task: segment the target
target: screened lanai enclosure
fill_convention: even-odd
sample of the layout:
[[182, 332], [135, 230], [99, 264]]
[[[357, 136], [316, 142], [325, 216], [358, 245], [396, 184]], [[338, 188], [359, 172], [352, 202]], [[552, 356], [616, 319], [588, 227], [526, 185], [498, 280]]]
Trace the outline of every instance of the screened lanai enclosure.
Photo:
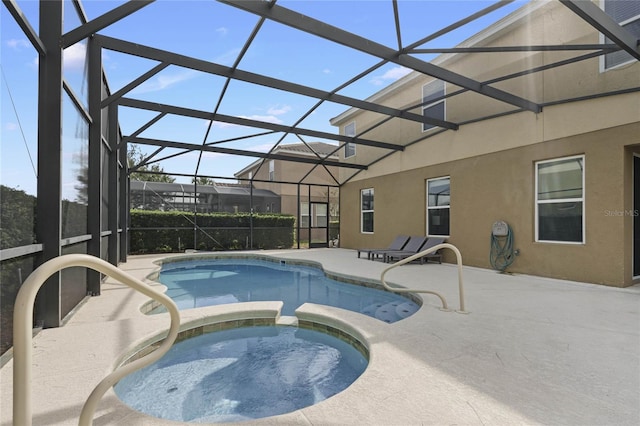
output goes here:
[[[496, 109], [478, 110], [473, 120], [458, 122], [441, 119], [434, 102], [466, 93], [506, 106], [501, 115], [524, 111], [540, 112], [546, 105], [571, 102], [560, 94], [542, 99], [528, 98], [526, 88], [534, 85], [537, 73], [603, 55], [611, 62], [631, 56], [639, 60], [638, 33], [637, 1], [561, 1], [583, 25], [590, 25], [602, 34], [599, 44], [583, 44], [579, 39], [553, 44], [505, 45], [487, 48], [465, 44], [474, 34], [522, 7], [526, 1], [301, 1], [297, 0], [147, 1], [39, 1], [3, 0], [1, 14], [2, 48], [1, 287], [2, 353], [11, 346], [11, 319], [15, 295], [23, 280], [42, 262], [69, 253], [87, 253], [117, 265], [130, 255], [132, 231], [162, 227], [157, 224], [132, 224], [132, 215], [152, 212], [176, 215], [189, 236], [181, 238], [176, 250], [196, 249], [224, 225], [201, 226], [209, 215], [243, 216], [230, 227], [240, 234], [233, 249], [259, 249], [269, 227], [289, 229], [285, 248], [338, 245], [340, 204], [363, 201], [340, 199], [340, 187], [373, 165], [416, 143], [427, 143], [433, 131], [418, 139], [377, 140], [370, 135], [378, 127], [415, 122], [442, 132], [456, 132], [460, 126], [494, 117]], [[58, 327], [86, 297], [99, 296], [101, 277], [97, 272], [71, 267], [49, 279], [38, 295], [34, 319], [39, 327]], [[385, 88], [409, 73], [428, 75], [458, 88], [435, 99], [430, 95], [402, 106], [385, 104]], [[444, 68], [438, 58], [463, 52], [476, 55], [521, 55], [520, 72], [490, 75], [477, 68], [461, 74]], [[366, 127], [339, 132], [330, 121], [349, 109], [370, 111], [375, 118]], [[637, 87], [585, 88], [584, 98], [638, 91]], [[553, 51], [553, 59], [541, 66], [525, 60], [530, 54]], [[367, 155], [354, 155], [359, 146], [367, 146]], [[209, 249], [230, 249], [223, 244], [205, 247]]]

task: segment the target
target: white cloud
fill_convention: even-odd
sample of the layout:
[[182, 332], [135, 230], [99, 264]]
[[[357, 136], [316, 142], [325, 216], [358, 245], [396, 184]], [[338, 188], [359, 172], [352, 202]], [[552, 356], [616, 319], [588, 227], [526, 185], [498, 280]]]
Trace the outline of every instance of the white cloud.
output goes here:
[[379, 76], [375, 76], [371, 79], [371, 83], [378, 86], [395, 81], [408, 74], [411, 72], [411, 69], [399, 66], [386, 71], [383, 75]]
[[85, 65], [86, 49], [86, 43], [79, 42], [65, 49], [63, 53], [63, 60], [64, 66], [66, 70], [83, 70]]
[[274, 115], [253, 115], [249, 116], [242, 116], [240, 117], [259, 121], [271, 123], [276, 124], [281, 124], [284, 122], [283, 121], [279, 119]]
[[146, 82], [133, 91], [137, 94], [158, 91], [198, 76], [198, 72], [191, 70], [184, 70], [169, 75], [165, 74], [160, 75], [153, 79]]
[[[202, 151], [202, 158], [209, 159], [218, 158], [227, 156], [232, 157], [231, 155], [227, 154], [208, 151]], [[200, 151], [193, 151], [184, 155], [191, 158], [198, 158], [200, 155]]]
[[330, 74], [333, 72], [329, 69], [325, 68], [322, 72], [325, 74]]
[[226, 36], [228, 33], [228, 28], [224, 27], [220, 27], [215, 30], [218, 34], [222, 36]]
[[11, 122], [7, 122], [5, 125], [5, 129], [8, 131], [13, 131], [18, 130], [19, 127], [18, 127], [17, 123]]
[[224, 65], [232, 65], [236, 60], [241, 50], [242, 49], [236, 48], [235, 48], [221, 54], [214, 58], [213, 62]]
[[259, 152], [269, 152], [274, 145], [273, 143], [267, 143], [263, 144], [257, 145], [247, 148], [247, 150]]
[[213, 127], [220, 128], [228, 128], [236, 126], [235, 124], [228, 123], [224, 122], [214, 121], [213, 123]]
[[11, 48], [15, 50], [19, 50], [23, 48], [27, 48], [31, 45], [30, 44], [26, 39], [11, 39], [6, 41], [6, 45]]
[[281, 115], [285, 114], [291, 110], [291, 107], [288, 105], [277, 105], [268, 108], [267, 113], [273, 115]]

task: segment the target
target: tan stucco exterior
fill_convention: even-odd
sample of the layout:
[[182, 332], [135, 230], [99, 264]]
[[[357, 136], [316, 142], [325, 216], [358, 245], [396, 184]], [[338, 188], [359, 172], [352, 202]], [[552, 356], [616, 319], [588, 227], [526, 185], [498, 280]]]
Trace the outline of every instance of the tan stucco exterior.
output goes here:
[[[511, 225], [519, 255], [507, 271], [623, 287], [633, 284], [632, 267], [633, 201], [633, 153], [640, 153], [640, 93], [634, 92], [578, 100], [582, 96], [640, 87], [640, 66], [638, 62], [602, 73], [600, 58], [538, 73], [528, 78], [508, 80], [495, 86], [543, 104], [562, 98], [577, 98], [572, 102], [545, 105], [540, 113], [523, 111], [475, 122], [475, 118], [514, 110], [513, 106], [470, 93], [446, 99], [446, 120], [463, 123], [458, 130], [422, 132], [421, 124], [395, 119], [367, 133], [365, 137], [406, 146], [404, 151], [395, 153], [379, 161], [380, 150], [361, 146], [349, 161], [372, 165], [341, 186], [341, 246], [349, 248], [385, 246], [398, 234], [426, 235], [426, 180], [447, 175], [451, 178], [450, 241], [461, 250], [465, 265], [491, 268], [489, 260], [491, 224], [502, 219]], [[535, 162], [575, 155], [584, 155], [584, 212], [585, 242], [576, 244], [535, 242]], [[512, 17], [470, 42], [491, 45], [540, 44], [569, 39], [576, 43], [597, 43], [599, 35], [558, 2], [535, 5], [525, 24]], [[503, 56], [462, 55], [439, 58], [451, 70], [482, 79], [488, 79], [518, 71], [520, 61], [542, 65], [562, 59], [567, 53], [548, 52], [507, 56], [520, 59], [511, 61]], [[417, 104], [420, 100], [422, 87], [430, 77], [412, 74], [376, 95], [376, 101], [397, 107]], [[371, 234], [360, 233], [360, 190], [375, 188], [375, 232]], [[358, 133], [380, 120], [374, 113], [350, 110], [331, 121], [343, 131], [344, 126], [355, 121]], [[447, 85], [446, 92], [458, 90]], [[636, 185], [640, 185], [640, 176], [635, 176]], [[344, 171], [343, 178], [353, 172]]]

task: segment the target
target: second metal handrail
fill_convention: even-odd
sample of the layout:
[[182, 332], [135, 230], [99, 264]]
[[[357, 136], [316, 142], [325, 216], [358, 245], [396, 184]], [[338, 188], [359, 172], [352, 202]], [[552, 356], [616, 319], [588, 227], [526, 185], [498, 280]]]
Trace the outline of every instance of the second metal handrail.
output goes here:
[[434, 291], [418, 289], [411, 289], [392, 287], [388, 285], [384, 279], [385, 274], [392, 269], [418, 259], [424, 256], [435, 252], [443, 248], [452, 250], [455, 254], [457, 259], [458, 276], [459, 298], [460, 306], [459, 313], [469, 313], [465, 311], [464, 298], [463, 278], [462, 275], [462, 257], [460, 251], [454, 245], [447, 243], [442, 243], [423, 251], [408, 257], [397, 262], [385, 269], [381, 274], [380, 281], [387, 290], [395, 292], [425, 293], [434, 295], [440, 298], [443, 305], [443, 310], [449, 310], [446, 300], [442, 295]]
[[177, 307], [172, 299], [100, 258], [83, 254], [71, 254], [54, 258], [44, 263], [31, 273], [21, 287], [17, 295], [14, 310], [14, 344], [13, 351], [14, 368], [13, 375], [13, 425], [30, 426], [32, 422], [31, 391], [32, 375], [32, 348], [33, 308], [36, 294], [46, 280], [56, 272], [69, 267], [87, 267], [113, 278], [158, 301], [166, 307], [170, 315], [171, 323], [167, 337], [157, 349], [147, 355], [117, 369], [103, 379], [93, 390], [83, 407], [79, 420], [79, 425], [84, 426], [91, 425], [97, 404], [106, 391], [125, 376], [158, 360], [169, 350], [177, 337], [180, 325], [180, 315]]

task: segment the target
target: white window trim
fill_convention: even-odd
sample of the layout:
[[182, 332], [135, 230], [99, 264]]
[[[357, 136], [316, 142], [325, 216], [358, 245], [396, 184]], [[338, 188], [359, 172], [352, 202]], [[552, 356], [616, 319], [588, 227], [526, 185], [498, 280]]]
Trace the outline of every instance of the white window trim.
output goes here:
[[274, 160], [270, 160], [269, 163], [269, 179], [270, 181], [274, 181], [275, 179], [275, 167]]
[[[350, 158], [355, 156], [356, 154], [356, 145], [355, 143], [347, 142], [346, 144], [345, 142], [344, 153], [344, 158]], [[344, 128], [345, 136], [351, 137], [355, 137], [356, 133], [356, 125], [355, 121], [353, 121], [347, 124], [346, 124]], [[353, 154], [348, 156], [347, 155], [347, 147], [349, 147], [353, 150]], [[347, 132], [348, 127], [350, 126], [353, 125], [353, 131], [351, 132]]]
[[[422, 88], [422, 95], [421, 99], [424, 100], [425, 94], [425, 88], [438, 84], [442, 84], [442, 89], [443, 95], [446, 95], [446, 85], [443, 81], [435, 80], [423, 85]], [[444, 115], [443, 120], [447, 119], [446, 118], [446, 107], [447, 109], [446, 99], [441, 99], [443, 100], [436, 101], [421, 107], [421, 113], [424, 114], [424, 110], [434, 106], [440, 103], [444, 103]], [[421, 123], [421, 130], [423, 133], [433, 131], [434, 129], [438, 129], [438, 126], [432, 125], [429, 129], [424, 129], [425, 123]]]
[[[534, 165], [535, 180], [534, 197], [534, 224], [534, 241], [540, 243], [579, 245], [586, 245], [586, 197], [585, 184], [586, 166], [585, 155], [573, 155], [575, 156], [560, 157], [548, 160], [536, 161]], [[570, 198], [547, 200], [538, 200], [538, 166], [542, 164], [573, 159], [578, 158], [582, 159], [582, 198]], [[547, 240], [539, 240], [539, 204], [544, 204], [559, 203], [562, 202], [582, 202], [582, 242]]]
[[[427, 179], [425, 188], [426, 192], [426, 208], [427, 206], [426, 213], [426, 233], [427, 237], [436, 237], [449, 238], [451, 235], [438, 235], [440, 234], [434, 235], [430, 234], [429, 229], [429, 210], [444, 209], [449, 209], [450, 212], [451, 205], [443, 206], [429, 206], [429, 182], [440, 180], [448, 179], [450, 187], [451, 188], [451, 176], [442, 176], [439, 177]], [[449, 225], [449, 230], [451, 230], [451, 222]]]
[[368, 210], [363, 210], [362, 205], [363, 207], [363, 193], [370, 190], [372, 193], [375, 200], [375, 195], [374, 188], [364, 188], [360, 190], [360, 232], [363, 234], [374, 234], [375, 228], [375, 224], [374, 227], [374, 231], [366, 231], [366, 233], [363, 229], [364, 222], [363, 217], [364, 213], [370, 213], [374, 214], [374, 218], [375, 216], [374, 209]]
[[[603, 73], [609, 71], [615, 70], [619, 68], [624, 67], [632, 63], [637, 62], [632, 56], [628, 61], [621, 63], [609, 68], [606, 68], [606, 54], [600, 56], [599, 63], [600, 72]], [[618, 23], [621, 26], [640, 20], [640, 14], [634, 17]], [[603, 33], [599, 33], [599, 38], [600, 44], [604, 44], [606, 42], [606, 38]], [[599, 0], [599, 6], [604, 12], [605, 8], [605, 2], [611, 0]]]

